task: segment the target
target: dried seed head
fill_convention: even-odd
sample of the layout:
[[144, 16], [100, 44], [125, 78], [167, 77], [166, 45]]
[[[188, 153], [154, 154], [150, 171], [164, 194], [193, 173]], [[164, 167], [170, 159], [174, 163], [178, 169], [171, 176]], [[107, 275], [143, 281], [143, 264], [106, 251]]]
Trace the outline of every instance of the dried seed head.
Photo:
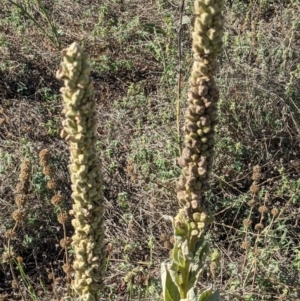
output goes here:
[[168, 249], [172, 249], [172, 245], [169, 241], [165, 241], [163, 244], [164, 248]]
[[113, 249], [113, 247], [112, 243], [108, 243], [106, 247], [106, 250], [108, 254], [112, 253]]
[[270, 193], [267, 191], [264, 198], [265, 199], [265, 203], [268, 204], [270, 203]]
[[175, 244], [175, 240], [174, 236], [171, 236], [169, 240], [172, 245], [174, 245]]
[[69, 237], [67, 237], [60, 240], [60, 245], [62, 248], [69, 247], [67, 246], [71, 245], [72, 239]]
[[12, 288], [14, 289], [18, 289], [19, 287], [18, 282], [16, 280], [12, 280], [11, 285]]
[[3, 263], [10, 262], [14, 259], [15, 255], [15, 254], [13, 250], [7, 251], [9, 250], [5, 250], [2, 255], [2, 261]]
[[21, 182], [17, 183], [16, 188], [17, 193], [24, 194], [26, 194], [28, 192], [29, 186], [29, 182], [27, 181], [25, 182]]
[[214, 261], [213, 260], [210, 264], [210, 271], [213, 279], [215, 279], [218, 268], [217, 263]]
[[244, 219], [243, 224], [245, 228], [248, 228], [252, 223], [253, 222], [249, 219]]
[[18, 263], [22, 263], [23, 261], [23, 257], [19, 256], [18, 255], [16, 259]]
[[63, 201], [63, 196], [58, 194], [56, 195], [54, 195], [51, 199], [51, 203], [55, 206], [56, 206], [60, 205]]
[[31, 161], [28, 159], [24, 159], [21, 165], [21, 172], [28, 173], [30, 173], [31, 169]]
[[23, 209], [18, 209], [14, 211], [13, 210], [12, 217], [16, 222], [21, 222], [25, 219], [26, 213]]
[[159, 236], [160, 241], [164, 242], [165, 241], [167, 240], [167, 234], [165, 233], [161, 233], [160, 238]]
[[259, 223], [255, 225], [255, 230], [259, 231], [260, 232], [264, 229], [264, 225], [261, 223]]
[[[63, 280], [63, 278], [61, 277], [56, 277], [54, 280], [55, 284], [60, 285], [62, 284]], [[73, 279], [72, 282], [74, 281]], [[60, 299], [59, 301], [61, 301]]]
[[250, 192], [254, 194], [257, 194], [258, 193], [260, 189], [259, 184], [258, 186], [256, 182], [252, 182], [254, 183], [250, 186]]
[[47, 184], [48, 189], [53, 190], [55, 190], [57, 187], [57, 182], [54, 180], [52, 179], [48, 181]]
[[48, 149], [44, 149], [40, 151], [39, 155], [40, 161], [40, 165], [44, 167], [48, 165], [49, 163], [50, 153]]
[[279, 213], [279, 210], [275, 207], [273, 208], [272, 208], [271, 212], [272, 216], [277, 217]]
[[262, 174], [261, 173], [261, 167], [258, 165], [254, 166], [253, 169], [252, 180], [255, 181], [259, 182], [261, 178]]
[[29, 159], [25, 159], [22, 163], [21, 165], [21, 169], [19, 177], [19, 181], [23, 183], [28, 182], [30, 178], [31, 166], [31, 161]]
[[65, 213], [60, 213], [57, 215], [57, 219], [60, 224], [65, 224], [68, 219], [68, 215]]
[[16, 239], [17, 235], [17, 233], [12, 229], [10, 229], [6, 231], [4, 235], [5, 238], [8, 239]]
[[243, 241], [241, 245], [241, 248], [245, 250], [248, 250], [250, 247], [251, 246], [249, 242], [247, 241]]
[[256, 246], [254, 249], [254, 254], [256, 255], [260, 255], [261, 253], [261, 249], [260, 249]]
[[45, 165], [47, 166], [44, 166], [43, 170], [43, 174], [46, 176], [47, 176], [51, 177], [53, 174], [53, 168], [49, 165]]
[[26, 195], [22, 194], [20, 194], [16, 196], [15, 200], [15, 204], [19, 207], [24, 207], [27, 201], [27, 199]]
[[72, 266], [70, 264], [66, 263], [65, 263], [62, 268], [65, 274], [70, 274], [72, 271]]
[[266, 213], [269, 211], [267, 207], [265, 206], [260, 206], [258, 209], [258, 210], [261, 214], [265, 214]]
[[254, 199], [250, 199], [252, 200], [248, 201], [248, 203], [247, 203], [249, 207], [254, 207], [256, 202]]

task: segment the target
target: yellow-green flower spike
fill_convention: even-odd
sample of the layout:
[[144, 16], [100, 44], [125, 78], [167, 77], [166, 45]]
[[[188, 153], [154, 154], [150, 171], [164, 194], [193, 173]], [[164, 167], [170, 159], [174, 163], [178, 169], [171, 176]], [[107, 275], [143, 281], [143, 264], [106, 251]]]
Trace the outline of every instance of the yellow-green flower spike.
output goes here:
[[74, 203], [73, 208], [74, 218], [71, 222], [75, 229], [75, 233], [72, 239], [72, 243], [75, 253], [75, 259], [73, 267], [75, 272], [74, 288], [78, 295], [86, 300], [94, 300], [98, 291], [103, 287], [103, 274], [105, 263], [103, 214], [104, 212], [104, 204], [102, 190], [102, 181], [99, 163], [97, 159], [95, 146], [96, 140], [96, 116], [94, 94], [92, 81], [90, 77], [90, 66], [87, 60], [87, 55], [77, 43], [74, 43], [62, 51], [63, 60], [60, 69], [57, 73], [57, 78], [64, 80], [64, 87], [60, 90], [63, 98], [65, 119], [63, 123], [62, 137], [69, 141], [70, 151], [70, 170]]

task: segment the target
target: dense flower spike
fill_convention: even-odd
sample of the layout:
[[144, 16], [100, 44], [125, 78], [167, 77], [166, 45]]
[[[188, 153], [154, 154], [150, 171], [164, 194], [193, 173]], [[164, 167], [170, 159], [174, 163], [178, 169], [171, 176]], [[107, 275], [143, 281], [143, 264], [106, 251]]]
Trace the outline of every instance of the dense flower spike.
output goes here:
[[179, 202], [193, 210], [196, 210], [202, 206], [204, 192], [209, 189], [209, 176], [212, 167], [212, 163], [214, 140], [214, 127], [216, 123], [217, 115], [217, 103], [219, 96], [219, 92], [215, 84], [213, 77], [217, 69], [216, 57], [221, 53], [222, 45], [222, 37], [223, 19], [222, 12], [223, 0], [199, 0], [195, 2], [195, 14], [196, 16], [193, 35], [193, 44], [194, 62], [190, 79], [190, 89], [188, 93], [188, 107], [186, 112], [184, 130], [185, 135], [183, 152], [179, 159], [179, 163], [182, 168], [182, 173], [179, 181], [177, 184]]
[[87, 61], [87, 55], [77, 43], [73, 43], [70, 47], [62, 51], [63, 61], [61, 65], [61, 69], [57, 72], [57, 77], [64, 80], [64, 86], [61, 91], [63, 97], [65, 118], [61, 135], [64, 138], [70, 143], [70, 170], [74, 203], [73, 207], [74, 217], [72, 223], [75, 229], [75, 234], [72, 238], [72, 244], [74, 248], [76, 256], [74, 264], [75, 275], [74, 288], [78, 294], [86, 300], [94, 300], [97, 291], [101, 288], [103, 283], [102, 274], [104, 270], [105, 258], [103, 241], [104, 237], [103, 217], [104, 209], [102, 191], [102, 181], [100, 171], [100, 167], [96, 155], [95, 145], [96, 141], [96, 133], [95, 135], [96, 122], [95, 103], [92, 82], [89, 76], [90, 72], [90, 67]]
[[[181, 156], [177, 161], [182, 168], [182, 172], [177, 185], [177, 196], [179, 203], [182, 207], [173, 222], [175, 241], [170, 262], [162, 265], [162, 271], [163, 293], [165, 301], [171, 299], [175, 301], [184, 300], [188, 301], [197, 300], [219, 300], [218, 292], [207, 291], [196, 297], [195, 289], [200, 274], [204, 267], [205, 259], [208, 254], [208, 245], [205, 241], [204, 235], [207, 225], [212, 222], [212, 218], [207, 214], [204, 208], [204, 193], [209, 190], [209, 177], [212, 167], [213, 149], [215, 142], [215, 127], [217, 119], [217, 105], [219, 93], [214, 80], [214, 75], [217, 70], [217, 56], [222, 52], [222, 36], [224, 19], [222, 14], [223, 0], [195, 0], [195, 21], [193, 35], [193, 52], [194, 60], [190, 80], [190, 88], [188, 94], [188, 105], [185, 116], [184, 133], [184, 145]], [[210, 266], [212, 277], [216, 276], [218, 264], [217, 255], [215, 255]], [[172, 285], [169, 279], [172, 279]]]

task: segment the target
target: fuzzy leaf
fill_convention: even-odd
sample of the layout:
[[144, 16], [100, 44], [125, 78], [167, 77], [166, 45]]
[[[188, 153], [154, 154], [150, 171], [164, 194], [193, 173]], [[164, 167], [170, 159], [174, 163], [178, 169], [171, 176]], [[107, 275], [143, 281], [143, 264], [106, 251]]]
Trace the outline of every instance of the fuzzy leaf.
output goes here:
[[197, 301], [197, 297], [196, 296], [194, 287], [191, 287], [188, 292], [187, 295], [187, 301]]
[[197, 249], [197, 253], [199, 260], [200, 265], [202, 265], [203, 267], [206, 258], [208, 254], [209, 250], [209, 245], [205, 242], [204, 242], [201, 249], [200, 247], [198, 251]]
[[212, 292], [212, 291], [213, 290], [209, 289], [207, 290], [200, 295], [197, 301], [221, 301], [221, 297], [220, 296], [219, 291]]
[[182, 253], [181, 248], [178, 247], [178, 242], [175, 242], [174, 248], [173, 249], [172, 256], [174, 261], [178, 266], [183, 267], [185, 266], [185, 259]]
[[189, 249], [188, 242], [186, 239], [182, 244], [181, 247], [182, 253], [185, 260], [186, 261], [192, 261], [193, 259], [193, 255], [190, 251]]
[[204, 243], [206, 244], [199, 250], [197, 256], [198, 254], [199, 259], [198, 260], [193, 262], [190, 267], [189, 278], [189, 287], [191, 288], [195, 286], [196, 286], [197, 283], [203, 269], [205, 260], [209, 250], [209, 248], [208, 244]]
[[170, 272], [168, 265], [169, 264], [163, 263], [161, 265], [161, 274], [163, 293], [163, 300], [166, 301], [178, 301], [180, 300], [180, 296], [179, 289], [176, 282], [172, 281], [175, 280], [174, 276], [174, 274], [172, 278]]
[[164, 215], [162, 216], [164, 220], [171, 223], [173, 227], [174, 225], [174, 220], [172, 216], [168, 215]]
[[191, 24], [191, 19], [186, 15], [185, 14], [182, 18], [182, 25], [189, 24]]

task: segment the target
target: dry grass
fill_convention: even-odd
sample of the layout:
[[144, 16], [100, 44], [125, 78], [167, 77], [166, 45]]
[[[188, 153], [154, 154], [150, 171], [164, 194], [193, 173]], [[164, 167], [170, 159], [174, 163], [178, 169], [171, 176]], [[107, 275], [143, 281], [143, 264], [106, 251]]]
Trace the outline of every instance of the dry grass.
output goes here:
[[[209, 286], [213, 283], [220, 288], [224, 300], [298, 300], [300, 293], [299, 209], [300, 173], [299, 143], [300, 123], [299, 106], [300, 44], [299, 1], [253, 0], [249, 1], [226, 1], [226, 21], [224, 53], [221, 58], [218, 80], [221, 91], [220, 116], [212, 191], [208, 196], [209, 207], [215, 214], [215, 222], [208, 236], [213, 248], [220, 249], [222, 256], [221, 267], [215, 280], [208, 272], [203, 275], [201, 285]], [[160, 300], [160, 263], [168, 258], [169, 251], [172, 246], [171, 227], [161, 219], [162, 214], [174, 214], [178, 208], [174, 188], [179, 172], [175, 159], [178, 154], [176, 123], [176, 108], [178, 64], [177, 34], [179, 15], [179, 3], [160, 0], [150, 2], [136, 1], [93, 1], [48, 1], [43, 1], [50, 18], [56, 23], [62, 48], [77, 40], [89, 52], [92, 65], [98, 111], [99, 155], [102, 159], [107, 205], [106, 215], [106, 241], [109, 256], [107, 266], [107, 288], [100, 300]], [[33, 163], [27, 211], [27, 220], [18, 230], [17, 239], [13, 241], [14, 250], [23, 260], [24, 275], [18, 277], [27, 300], [50, 300], [64, 293], [66, 288], [63, 270], [64, 253], [58, 244], [64, 235], [50, 201], [53, 194], [47, 187], [47, 181], [39, 165], [38, 152], [44, 148], [49, 148], [59, 191], [65, 198], [65, 211], [71, 208], [67, 146], [59, 137], [62, 106], [59, 95], [59, 83], [54, 77], [60, 61], [60, 54], [48, 38], [23, 14], [8, 2], [4, 0], [0, 15], [0, 254], [4, 249], [4, 233], [13, 226], [12, 217], [20, 164], [26, 156]], [[191, 64], [190, 39], [190, 23], [183, 25], [182, 43], [183, 61], [182, 91], [182, 110], [185, 106], [185, 93]], [[20, 293], [12, 288], [12, 276], [7, 264], [0, 265], [0, 300], [18, 300]], [[27, 9], [47, 32], [51, 33], [48, 22], [31, 6]], [[252, 168], [258, 164], [261, 168], [261, 178], [257, 182], [258, 188], [253, 187]], [[184, 14], [192, 21], [192, 4], [188, 3]], [[72, 226], [66, 222], [66, 236], [72, 236]], [[251, 225], [245, 227], [244, 219], [252, 220]], [[269, 212], [261, 213], [261, 206], [266, 206]], [[247, 204], [254, 196], [255, 204]], [[20, 268], [15, 268], [16, 275], [20, 275]], [[264, 228], [254, 226], [261, 223]]]

